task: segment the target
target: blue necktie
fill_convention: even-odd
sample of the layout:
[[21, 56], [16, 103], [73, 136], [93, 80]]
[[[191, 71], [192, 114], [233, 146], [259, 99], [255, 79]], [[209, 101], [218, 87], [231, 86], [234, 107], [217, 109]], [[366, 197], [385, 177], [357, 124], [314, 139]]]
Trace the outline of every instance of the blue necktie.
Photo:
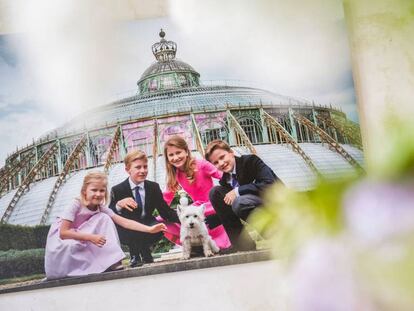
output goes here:
[[139, 188], [141, 187], [137, 186], [135, 188], [135, 200], [137, 204], [137, 208], [138, 214], [139, 214], [141, 218], [145, 216], [145, 212], [144, 210], [142, 201], [139, 190]]
[[236, 174], [231, 174], [232, 179], [231, 184], [233, 188], [235, 188], [239, 186], [239, 184], [236, 177]]

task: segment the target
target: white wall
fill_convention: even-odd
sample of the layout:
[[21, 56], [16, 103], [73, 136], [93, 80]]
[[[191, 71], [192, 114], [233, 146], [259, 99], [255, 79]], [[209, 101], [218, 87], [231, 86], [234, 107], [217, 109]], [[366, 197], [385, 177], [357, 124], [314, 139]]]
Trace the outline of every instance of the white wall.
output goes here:
[[119, 310], [130, 311], [134, 310], [157, 311], [167, 310], [194, 311], [201, 311], [224, 310], [228, 311], [259, 310], [286, 310], [282, 297], [284, 285], [277, 276], [278, 268], [277, 262], [273, 261], [260, 262], [163, 274], [68, 286], [51, 288], [0, 295], [0, 310], [7, 311], [29, 310], [34, 311], [77, 311], [86, 310], [90, 311]]

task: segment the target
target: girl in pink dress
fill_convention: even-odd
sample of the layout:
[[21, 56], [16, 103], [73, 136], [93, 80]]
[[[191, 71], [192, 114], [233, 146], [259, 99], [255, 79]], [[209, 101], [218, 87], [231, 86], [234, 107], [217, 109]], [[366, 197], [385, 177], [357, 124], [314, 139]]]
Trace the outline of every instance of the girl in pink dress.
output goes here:
[[[167, 189], [164, 193], [164, 199], [169, 205], [173, 199], [176, 192], [181, 189], [185, 190], [192, 199], [194, 205], [198, 205], [205, 204], [205, 217], [212, 219], [215, 212], [209, 200], [209, 192], [213, 186], [213, 182], [212, 178], [220, 179], [223, 173], [218, 171], [211, 163], [203, 159], [199, 160], [192, 157], [187, 144], [184, 139], [179, 136], [173, 136], [167, 140], [164, 146], [164, 156], [166, 161], [167, 177]], [[230, 247], [231, 244], [222, 224], [209, 230], [209, 233], [216, 243], [219, 248], [224, 249]], [[179, 244], [180, 228], [180, 224], [167, 224], [167, 229], [164, 233], [166, 237], [174, 243]]]
[[47, 279], [52, 279], [96, 273], [100, 273], [106, 270], [117, 270], [122, 269], [121, 261], [125, 256], [120, 246], [118, 235], [114, 223], [131, 230], [153, 233], [157, 233], [166, 229], [165, 224], [158, 224], [150, 227], [117, 215], [110, 209], [103, 204], [108, 201], [107, 180], [106, 174], [102, 172], [90, 172], [85, 176], [81, 190], [80, 198], [75, 199], [74, 203], [66, 209], [58, 220], [51, 225], [47, 239], [45, 257], [45, 270]]

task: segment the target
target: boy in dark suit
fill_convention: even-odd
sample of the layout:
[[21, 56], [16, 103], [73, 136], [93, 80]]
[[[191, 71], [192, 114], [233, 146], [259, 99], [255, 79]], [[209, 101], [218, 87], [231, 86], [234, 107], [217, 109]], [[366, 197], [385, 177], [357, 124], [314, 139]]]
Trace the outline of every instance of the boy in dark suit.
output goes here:
[[[157, 209], [162, 218], [171, 222], [180, 222], [174, 209], [170, 209], [164, 200], [159, 185], [154, 182], [146, 180], [148, 172], [148, 160], [145, 153], [139, 150], [135, 150], [128, 153], [124, 159], [125, 169], [129, 176], [126, 180], [111, 188], [111, 201], [109, 207], [115, 212], [126, 218], [132, 219], [146, 225], [152, 225], [158, 222], [153, 215], [154, 209]], [[117, 226], [118, 231], [120, 238], [122, 244], [128, 245], [131, 257], [130, 266], [133, 267], [153, 262], [153, 258], [151, 254], [150, 247], [162, 238], [162, 232], [154, 234], [133, 231]]]
[[228, 144], [221, 140], [214, 140], [208, 144], [205, 154], [205, 158], [209, 161], [218, 169], [224, 172], [219, 185], [211, 189], [209, 196], [212, 204], [226, 231], [232, 243], [232, 247], [231, 251], [246, 250], [256, 250], [255, 242], [247, 235], [240, 239], [243, 226], [240, 219], [246, 221], [250, 213], [256, 208], [262, 204], [261, 194], [268, 186], [279, 180], [275, 174], [260, 158], [255, 155], [244, 155], [240, 157], [236, 157]]

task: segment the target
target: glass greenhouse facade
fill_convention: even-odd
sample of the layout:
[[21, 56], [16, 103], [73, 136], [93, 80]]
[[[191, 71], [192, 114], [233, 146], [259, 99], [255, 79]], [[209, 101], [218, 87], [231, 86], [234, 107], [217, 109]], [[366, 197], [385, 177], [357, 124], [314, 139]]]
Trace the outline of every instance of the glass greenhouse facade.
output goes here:
[[165, 39], [165, 33], [161, 31], [160, 40], [151, 47], [156, 60], [143, 74], [137, 83], [138, 87], [137, 95], [104, 105], [84, 113], [68, 123], [45, 134], [31, 145], [20, 149], [7, 158], [5, 166], [0, 170], [0, 216], [3, 223], [31, 225], [51, 223], [64, 207], [78, 194], [83, 177], [89, 169], [108, 171], [110, 186], [121, 182], [126, 176], [122, 162], [123, 158], [128, 151], [139, 148], [149, 155], [149, 179], [157, 181], [163, 188], [165, 184], [165, 166], [162, 151], [164, 142], [172, 135], [180, 135], [185, 138], [196, 157], [202, 157], [206, 145], [213, 139], [225, 139], [239, 154], [256, 153], [269, 165], [287, 186], [301, 191], [312, 188], [318, 176], [334, 178], [343, 173], [352, 173], [362, 169], [363, 159], [359, 129], [356, 124], [348, 120], [343, 112], [335, 108], [322, 106], [256, 88], [226, 85], [204, 86], [200, 81], [200, 74], [184, 62], [176, 59], [176, 43]]

